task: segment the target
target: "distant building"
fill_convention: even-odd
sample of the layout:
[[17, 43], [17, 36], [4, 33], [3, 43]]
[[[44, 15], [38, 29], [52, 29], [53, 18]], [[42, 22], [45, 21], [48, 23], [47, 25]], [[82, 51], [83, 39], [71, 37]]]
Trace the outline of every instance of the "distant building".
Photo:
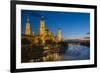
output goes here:
[[32, 32], [32, 36], [34, 36], [34, 32]]
[[62, 29], [58, 28], [57, 35], [58, 41], [61, 41], [62, 36], [61, 35], [61, 30]]

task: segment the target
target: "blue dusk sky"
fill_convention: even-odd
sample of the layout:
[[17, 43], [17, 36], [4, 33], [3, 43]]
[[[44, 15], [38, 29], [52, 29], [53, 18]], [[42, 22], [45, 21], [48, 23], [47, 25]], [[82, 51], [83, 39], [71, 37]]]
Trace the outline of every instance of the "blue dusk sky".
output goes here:
[[49, 28], [50, 31], [54, 33], [55, 36], [57, 33], [57, 29], [60, 28], [62, 33], [62, 37], [65, 38], [74, 38], [85, 37], [88, 32], [89, 34], [90, 30], [90, 14], [88, 13], [70, 12], [62, 12], [48, 11], [44, 11], [28, 10], [21, 10], [21, 33], [24, 33], [25, 31], [25, 27], [27, 19], [28, 17], [29, 19], [31, 28], [31, 32], [35, 32], [33, 33], [38, 34], [39, 32], [40, 24], [40, 20], [43, 15], [45, 22], [45, 28]]

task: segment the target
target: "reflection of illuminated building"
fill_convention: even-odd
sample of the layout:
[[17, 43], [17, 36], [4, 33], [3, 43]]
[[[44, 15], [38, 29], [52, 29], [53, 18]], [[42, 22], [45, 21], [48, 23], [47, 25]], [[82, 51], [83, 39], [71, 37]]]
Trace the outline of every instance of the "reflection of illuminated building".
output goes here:
[[28, 18], [26, 23], [25, 34], [26, 35], [31, 35], [30, 25], [29, 18]]
[[[50, 28], [45, 28], [45, 22], [43, 16], [40, 21], [40, 30], [38, 35], [35, 35], [34, 32], [31, 33], [30, 25], [29, 18], [27, 19], [25, 31], [25, 35], [23, 36], [28, 35], [32, 36], [31, 37], [32, 40], [33, 38], [34, 42], [35, 43], [39, 43], [37, 42], [45, 43], [47, 39], [48, 40], [53, 42], [57, 41], [55, 42], [60, 42], [62, 37], [61, 36], [61, 29], [58, 29], [57, 34], [57, 36], [53, 35], [55, 34], [53, 33], [48, 29]], [[29, 38], [28, 36], [27, 37]]]

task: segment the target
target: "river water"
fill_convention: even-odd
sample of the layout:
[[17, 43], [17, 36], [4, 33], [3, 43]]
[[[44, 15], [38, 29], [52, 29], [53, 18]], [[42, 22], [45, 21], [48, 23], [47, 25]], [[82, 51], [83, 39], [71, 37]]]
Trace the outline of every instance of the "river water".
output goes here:
[[90, 48], [85, 46], [72, 44], [69, 44], [68, 46], [68, 50], [65, 51], [64, 56], [64, 60], [83, 60], [91, 58], [90, 57]]
[[85, 46], [73, 44], [68, 44], [68, 48], [66, 48], [64, 53], [60, 54], [62, 53], [57, 53], [49, 54], [45, 57], [43, 57], [43, 61], [61, 61], [74, 60], [85, 60], [90, 59], [90, 48]]

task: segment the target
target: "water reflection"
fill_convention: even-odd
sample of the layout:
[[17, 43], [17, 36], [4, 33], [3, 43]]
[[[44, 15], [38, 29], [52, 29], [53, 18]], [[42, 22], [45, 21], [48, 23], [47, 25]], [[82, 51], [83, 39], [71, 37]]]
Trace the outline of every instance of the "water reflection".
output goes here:
[[68, 44], [68, 48], [67, 49], [66, 47], [64, 52], [55, 52], [57, 51], [54, 52], [48, 51], [46, 55], [40, 58], [34, 60], [30, 60], [30, 62], [38, 62], [43, 61], [41, 62], [50, 61], [58, 61], [71, 60], [83, 60], [91, 58], [90, 57], [90, 48], [79, 44]]
[[58, 53], [52, 53], [54, 54], [49, 54], [45, 57], [43, 57], [43, 61], [59, 61], [63, 60], [63, 56]]
[[86, 46], [81, 45], [69, 44], [68, 49], [69, 50], [66, 50], [65, 54], [64, 52], [64, 60], [78, 60], [89, 59], [90, 57], [90, 48]]

